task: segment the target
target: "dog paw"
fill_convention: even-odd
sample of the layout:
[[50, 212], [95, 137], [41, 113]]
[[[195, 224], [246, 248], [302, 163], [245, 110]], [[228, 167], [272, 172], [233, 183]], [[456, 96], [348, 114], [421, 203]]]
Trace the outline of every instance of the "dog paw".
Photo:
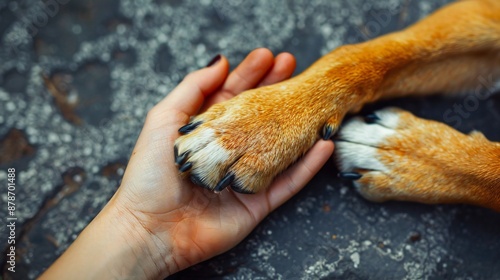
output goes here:
[[[175, 141], [175, 160], [180, 172], [190, 177], [192, 182], [208, 189], [218, 192], [230, 186], [232, 190], [242, 193], [256, 193], [270, 184], [276, 175], [283, 171], [307, 151], [321, 136], [321, 132], [327, 132], [328, 137], [336, 131], [333, 117], [325, 110], [320, 110], [321, 102], [315, 102], [303, 95], [295, 94], [287, 84], [279, 84], [275, 86], [264, 87], [245, 92], [225, 102], [214, 105], [206, 112], [193, 118], [190, 123], [178, 130], [182, 135]], [[322, 128], [327, 124], [327, 129]]]
[[414, 201], [426, 203], [447, 203], [466, 202], [478, 188], [473, 187], [476, 183], [469, 169], [470, 159], [475, 157], [477, 153], [477, 142], [486, 141], [480, 133], [465, 135], [441, 123], [417, 118], [410, 113], [396, 108], [388, 108], [363, 117], [357, 117], [350, 120], [340, 129], [336, 144], [336, 159], [340, 170], [339, 177], [352, 180], [355, 187], [362, 196], [372, 201], [401, 200]]

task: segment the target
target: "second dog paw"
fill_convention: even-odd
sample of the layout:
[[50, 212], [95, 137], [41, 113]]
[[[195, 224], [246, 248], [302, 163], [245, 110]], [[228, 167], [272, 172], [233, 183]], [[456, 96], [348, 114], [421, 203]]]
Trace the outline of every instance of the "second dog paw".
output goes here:
[[486, 142], [478, 138], [486, 139], [481, 134], [469, 135], [463, 134], [441, 123], [418, 118], [408, 112], [399, 109], [392, 108], [378, 111], [365, 117], [356, 117], [346, 123], [339, 133], [335, 153], [340, 171], [339, 177], [353, 181], [354, 185], [360, 194], [371, 201], [402, 200], [414, 201], [426, 203], [449, 203], [464, 202], [469, 203], [469, 197], [474, 197], [473, 192], [480, 191], [480, 186], [476, 186], [479, 181], [472, 174], [473, 168], [468, 167], [477, 153], [478, 143]]

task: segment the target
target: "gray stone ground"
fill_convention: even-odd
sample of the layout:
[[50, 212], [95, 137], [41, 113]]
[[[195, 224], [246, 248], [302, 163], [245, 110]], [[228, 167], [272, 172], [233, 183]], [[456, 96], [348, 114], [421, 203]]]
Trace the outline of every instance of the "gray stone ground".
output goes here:
[[[55, 1], [0, 1], [0, 133], [3, 157], [0, 163], [1, 200], [0, 221], [6, 221], [6, 187], [8, 166], [17, 168], [18, 261], [16, 274], [6, 272], [3, 258], [3, 279], [33, 279], [60, 255], [104, 205], [119, 185], [119, 180], [148, 110], [168, 93], [188, 72], [201, 67], [216, 53], [224, 53], [235, 65], [252, 49], [263, 46], [277, 52], [288, 51], [297, 56], [299, 72], [329, 50], [342, 44], [362, 41], [407, 26], [449, 1], [394, 0], [386, 1], [362, 0], [265, 1], [221, 0], [183, 1], [175, 0], [59, 0], [60, 4]], [[171, 279], [211, 278], [222, 279], [500, 279], [500, 215], [487, 210], [465, 206], [428, 206], [410, 203], [372, 204], [360, 198], [349, 185], [335, 178], [336, 170], [331, 161], [301, 193], [268, 217], [246, 240], [229, 252], [175, 275]], [[476, 128], [493, 140], [500, 141], [500, 100], [498, 96], [485, 101], [463, 121], [459, 129], [466, 132]], [[435, 97], [426, 99], [404, 99], [374, 106], [399, 105], [420, 116], [443, 121], [445, 111], [465, 102], [464, 96], [453, 99]], [[4, 225], [0, 229], [2, 250], [6, 244], [7, 230]]]

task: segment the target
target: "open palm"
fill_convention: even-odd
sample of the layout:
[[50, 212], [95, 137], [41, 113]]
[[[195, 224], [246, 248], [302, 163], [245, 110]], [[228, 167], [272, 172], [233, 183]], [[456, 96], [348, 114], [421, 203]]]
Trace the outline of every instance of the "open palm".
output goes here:
[[175, 139], [179, 136], [178, 129], [189, 122], [190, 117], [214, 104], [228, 99], [245, 90], [282, 81], [290, 77], [295, 69], [295, 58], [291, 55], [284, 52], [275, 58], [268, 49], [257, 49], [249, 54], [245, 60], [230, 74], [228, 61], [223, 57], [214, 65], [189, 74], [170, 94], [150, 111], [133, 152], [121, 185], [113, 200], [116, 205], [124, 209], [133, 216], [137, 224], [142, 226], [157, 243], [158, 250], [164, 250], [165, 259], [172, 258], [177, 266], [170, 271], [179, 270], [226, 251], [242, 240], [268, 214], [299, 191], [314, 175], [328, 159], [334, 149], [331, 141], [320, 141], [299, 161], [279, 177], [274, 182], [267, 190], [253, 195], [240, 194], [228, 189], [218, 194], [213, 193], [193, 184], [187, 179], [181, 178], [174, 162], [173, 147]]

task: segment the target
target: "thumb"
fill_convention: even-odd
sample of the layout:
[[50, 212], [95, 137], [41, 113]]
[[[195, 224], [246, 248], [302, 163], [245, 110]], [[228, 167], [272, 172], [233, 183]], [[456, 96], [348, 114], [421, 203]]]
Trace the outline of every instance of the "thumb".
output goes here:
[[301, 190], [313, 177], [322, 167], [325, 164], [332, 154], [334, 149], [334, 145], [332, 141], [320, 140], [297, 162], [278, 177], [276, 179], [268, 191], [268, 199], [271, 211], [275, 209]]

